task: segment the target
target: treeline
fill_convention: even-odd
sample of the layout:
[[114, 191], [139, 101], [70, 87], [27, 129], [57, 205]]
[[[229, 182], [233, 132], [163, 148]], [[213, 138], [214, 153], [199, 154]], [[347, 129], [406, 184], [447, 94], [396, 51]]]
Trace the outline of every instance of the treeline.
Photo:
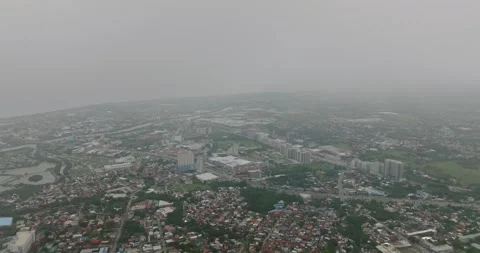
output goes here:
[[351, 215], [345, 218], [346, 227], [341, 227], [341, 233], [345, 236], [350, 239], [354, 242], [353, 248], [351, 252], [358, 253], [356, 252], [361, 252], [362, 249], [373, 249], [374, 245], [369, 242], [369, 235], [365, 234], [362, 228], [363, 224], [370, 221], [364, 216]]
[[136, 221], [125, 221], [124, 223], [122, 235], [120, 236], [119, 241], [121, 243], [125, 243], [133, 236], [139, 235], [143, 235], [145, 234], [145, 230], [143, 226], [143, 225]]
[[364, 207], [368, 209], [370, 212], [372, 217], [373, 217], [379, 221], [396, 220], [401, 216], [398, 212], [392, 212], [385, 210], [384, 206], [382, 203], [375, 200], [372, 200], [364, 204]]

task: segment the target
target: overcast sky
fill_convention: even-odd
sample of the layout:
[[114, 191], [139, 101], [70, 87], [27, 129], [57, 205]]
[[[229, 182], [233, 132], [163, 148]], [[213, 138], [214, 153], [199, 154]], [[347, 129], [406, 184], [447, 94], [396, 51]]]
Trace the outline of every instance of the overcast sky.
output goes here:
[[247, 92], [313, 90], [423, 91], [444, 91], [469, 89], [480, 86], [480, 0], [422, 0], [298, 0], [245, 0], [237, 1], [215, 0], [188, 1], [170, 0], [135, 1], [129, 0], [43, 0], [0, 0], [0, 116], [6, 116], [45, 111], [87, 104], [131, 100]]

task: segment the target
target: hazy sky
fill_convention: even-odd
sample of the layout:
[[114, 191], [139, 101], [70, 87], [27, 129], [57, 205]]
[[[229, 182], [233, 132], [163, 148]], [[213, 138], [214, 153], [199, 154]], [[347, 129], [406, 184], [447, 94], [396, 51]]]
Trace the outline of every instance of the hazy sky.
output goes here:
[[480, 86], [480, 1], [476, 0], [307, 0], [244, 0], [238, 1], [216, 0], [187, 1], [171, 0], [80, 0], [0, 0], [0, 116], [5, 116], [43, 111], [94, 103], [131, 100], [260, 91], [333, 90], [405, 91], [458, 90]]

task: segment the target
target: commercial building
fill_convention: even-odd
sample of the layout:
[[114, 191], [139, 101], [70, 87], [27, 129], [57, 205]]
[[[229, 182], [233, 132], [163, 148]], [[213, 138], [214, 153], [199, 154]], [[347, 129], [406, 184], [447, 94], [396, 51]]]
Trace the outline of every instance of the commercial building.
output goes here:
[[251, 165], [251, 162], [247, 160], [242, 159], [232, 156], [215, 156], [217, 157], [212, 157], [208, 159], [212, 162], [212, 163], [223, 167], [229, 170], [230, 170], [231, 173], [235, 173], [235, 171], [247, 167]]
[[195, 165], [196, 169], [197, 172], [199, 173], [203, 173], [204, 169], [204, 158], [202, 157], [198, 157]]
[[202, 173], [204, 174], [200, 174], [196, 176], [197, 179], [204, 183], [204, 182], [211, 181], [218, 179], [219, 177], [211, 173]]
[[230, 147], [228, 150], [228, 154], [235, 156], [238, 156], [239, 152], [239, 144], [236, 143], [231, 146]]
[[206, 135], [210, 134], [211, 132], [212, 134], [212, 128], [210, 127], [197, 127], [195, 130], [197, 134]]
[[16, 235], [12, 242], [9, 243], [8, 246], [9, 251], [13, 253], [25, 253], [29, 252], [30, 249], [32, 244], [35, 240], [35, 231], [24, 230], [20, 230]]
[[261, 179], [262, 177], [262, 171], [260, 170], [249, 170], [248, 173], [250, 179]]
[[182, 141], [183, 143], [183, 137], [180, 135], [175, 135], [177, 136], [173, 136], [172, 140], [175, 142], [181, 143]]
[[404, 166], [403, 162], [398, 161], [389, 159], [386, 159], [384, 163], [384, 176], [394, 181], [399, 181], [404, 178]]
[[380, 245], [379, 245], [376, 247], [380, 252], [385, 253], [400, 253], [400, 251], [392, 245], [387, 243], [385, 243]]
[[182, 173], [192, 171], [196, 170], [195, 169], [195, 156], [193, 152], [185, 150], [180, 150], [182, 151], [178, 152], [177, 159], [177, 171], [178, 173]]
[[463, 235], [458, 237], [458, 238], [462, 243], [466, 243], [479, 237], [480, 237], [480, 233], [474, 233], [476, 234]]
[[81, 253], [108, 253], [109, 248], [107, 247], [101, 247], [103, 248], [83, 249], [79, 252]]
[[135, 157], [134, 157], [130, 155], [128, 156], [122, 157], [114, 160], [114, 163], [118, 164], [129, 163], [134, 163], [136, 161]]
[[302, 147], [297, 145], [295, 146], [286, 143], [281, 145], [280, 146], [280, 153], [284, 156], [290, 159], [293, 159], [300, 163], [310, 163], [311, 161], [311, 153], [302, 149]]
[[12, 217], [0, 217], [0, 227], [10, 227], [12, 225], [13, 219]]
[[105, 165], [104, 168], [106, 170], [110, 170], [125, 169], [130, 168], [132, 167], [132, 163], [121, 163], [121, 164]]

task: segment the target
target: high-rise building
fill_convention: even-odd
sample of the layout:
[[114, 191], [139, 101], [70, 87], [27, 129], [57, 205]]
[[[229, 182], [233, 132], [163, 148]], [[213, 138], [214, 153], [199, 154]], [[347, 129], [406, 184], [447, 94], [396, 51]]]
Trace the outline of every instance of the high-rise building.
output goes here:
[[389, 159], [386, 159], [384, 163], [384, 176], [395, 181], [398, 181], [404, 178], [404, 166], [403, 162]]
[[280, 153], [284, 156], [288, 157], [288, 154], [290, 147], [288, 144], [282, 144], [280, 147]]
[[204, 169], [204, 158], [202, 157], [198, 157], [195, 165], [196, 171], [199, 173], [203, 173]]
[[296, 153], [297, 155], [298, 150], [294, 148], [290, 148], [288, 149], [288, 153], [287, 157], [290, 159], [295, 159], [296, 157]]
[[193, 152], [186, 150], [180, 150], [177, 156], [177, 171], [178, 173], [182, 173], [195, 170], [195, 156]]
[[310, 152], [304, 151], [300, 151], [299, 154], [300, 152], [299, 158], [301, 159], [297, 160], [297, 161], [301, 163], [310, 163], [310, 156], [311, 156]]
[[372, 162], [366, 162], [366, 170], [370, 173], [375, 175], [379, 175], [383, 175], [383, 173], [381, 174], [380, 171], [381, 167], [383, 167], [383, 164], [376, 161]]

